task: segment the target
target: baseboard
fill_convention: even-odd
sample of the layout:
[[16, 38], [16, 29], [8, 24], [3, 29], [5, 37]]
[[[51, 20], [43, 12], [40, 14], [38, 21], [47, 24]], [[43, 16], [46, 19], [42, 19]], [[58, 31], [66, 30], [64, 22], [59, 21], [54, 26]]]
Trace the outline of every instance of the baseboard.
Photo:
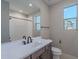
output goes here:
[[77, 59], [79, 58], [74, 56], [64, 53], [63, 53], [61, 57], [61, 59]]

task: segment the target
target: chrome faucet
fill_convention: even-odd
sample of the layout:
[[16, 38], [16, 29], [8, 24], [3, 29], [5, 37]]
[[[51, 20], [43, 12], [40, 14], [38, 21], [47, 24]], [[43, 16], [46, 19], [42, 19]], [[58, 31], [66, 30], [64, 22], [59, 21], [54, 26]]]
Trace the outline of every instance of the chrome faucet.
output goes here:
[[27, 43], [31, 43], [32, 41], [31, 37], [29, 36], [27, 39]]

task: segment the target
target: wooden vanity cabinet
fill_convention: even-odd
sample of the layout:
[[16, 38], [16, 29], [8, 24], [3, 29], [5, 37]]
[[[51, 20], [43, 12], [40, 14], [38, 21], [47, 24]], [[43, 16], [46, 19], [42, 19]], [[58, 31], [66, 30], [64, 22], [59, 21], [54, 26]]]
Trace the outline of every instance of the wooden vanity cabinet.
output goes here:
[[51, 52], [52, 54], [51, 49], [51, 44], [48, 44], [48, 45], [42, 48], [34, 53], [28, 57], [24, 59], [53, 59], [51, 58], [52, 56]]
[[52, 59], [52, 55], [51, 48], [51, 44], [48, 44], [48, 45], [44, 47], [38, 51], [36, 52], [32, 55], [32, 59]]
[[45, 53], [42, 54], [42, 59], [52, 59], [52, 53], [51, 48], [51, 44], [50, 44], [46, 46], [45, 49]]
[[33, 54], [32, 57], [32, 59], [39, 59], [39, 55], [40, 56], [45, 52], [45, 48], [43, 48]]

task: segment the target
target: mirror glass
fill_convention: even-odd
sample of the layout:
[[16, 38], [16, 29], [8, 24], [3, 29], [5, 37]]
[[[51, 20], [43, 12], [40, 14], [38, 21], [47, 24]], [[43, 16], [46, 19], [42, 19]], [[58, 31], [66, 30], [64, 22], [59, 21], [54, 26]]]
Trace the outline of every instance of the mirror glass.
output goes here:
[[29, 37], [27, 36], [36, 37], [40, 36], [40, 32], [41, 30], [40, 26], [41, 22], [40, 23], [41, 19], [40, 12], [40, 8], [38, 8], [35, 4], [31, 3], [34, 1], [28, 0], [7, 0], [9, 3], [9, 30], [10, 40], [12, 41], [22, 39], [23, 36]]

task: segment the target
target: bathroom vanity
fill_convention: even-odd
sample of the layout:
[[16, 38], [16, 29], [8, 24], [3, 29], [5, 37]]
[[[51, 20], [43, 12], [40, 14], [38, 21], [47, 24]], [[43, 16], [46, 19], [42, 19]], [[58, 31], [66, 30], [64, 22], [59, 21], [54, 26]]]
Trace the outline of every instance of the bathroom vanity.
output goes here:
[[[50, 48], [51, 50], [50, 45], [49, 43], [48, 45], [40, 49], [29, 56], [23, 59], [51, 59], [52, 55], [51, 57], [51, 52]], [[46, 55], [47, 52], [49, 55]]]
[[33, 42], [25, 45], [23, 45], [22, 41], [24, 40], [19, 40], [8, 43], [6, 43], [2, 44], [1, 48], [2, 52], [1, 54], [2, 58], [0, 59], [51, 59], [52, 56], [51, 55], [52, 51], [51, 53], [51, 45], [52, 41], [48, 39], [38, 39], [32, 38], [33, 40]]

